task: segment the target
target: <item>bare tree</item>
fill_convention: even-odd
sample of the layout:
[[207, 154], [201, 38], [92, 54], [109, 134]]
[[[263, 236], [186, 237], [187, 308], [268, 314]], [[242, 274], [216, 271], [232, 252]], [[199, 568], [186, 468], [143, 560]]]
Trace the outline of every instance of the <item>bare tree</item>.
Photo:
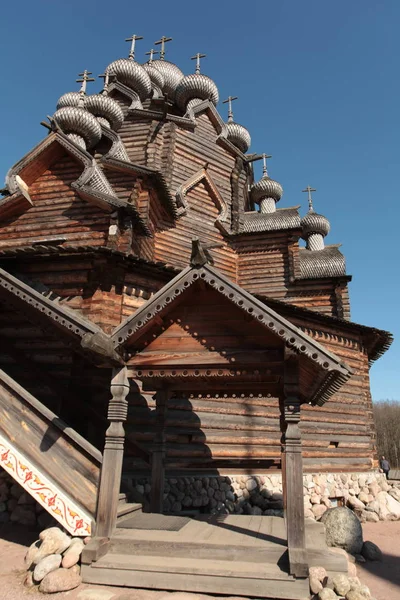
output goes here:
[[377, 436], [377, 449], [379, 457], [384, 455], [388, 460], [392, 468], [400, 468], [400, 402], [393, 400], [381, 400], [373, 404], [373, 410]]

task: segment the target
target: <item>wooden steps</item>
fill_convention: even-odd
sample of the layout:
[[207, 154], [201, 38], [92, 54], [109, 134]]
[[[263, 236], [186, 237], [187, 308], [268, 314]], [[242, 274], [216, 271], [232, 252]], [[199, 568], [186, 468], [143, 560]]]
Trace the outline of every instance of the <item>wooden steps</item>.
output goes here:
[[305, 600], [309, 598], [308, 579], [295, 579], [283, 571], [275, 564], [245, 561], [219, 560], [200, 558], [185, 558], [173, 556], [140, 556], [129, 554], [119, 554], [109, 553], [91, 565], [82, 565], [83, 582], [143, 588], [186, 591], [216, 594], [234, 595], [292, 600]]
[[133, 503], [128, 501], [128, 495], [125, 493], [120, 493], [119, 498], [117, 514], [117, 521], [118, 523], [133, 513], [137, 511], [142, 511], [142, 505], [139, 503]]

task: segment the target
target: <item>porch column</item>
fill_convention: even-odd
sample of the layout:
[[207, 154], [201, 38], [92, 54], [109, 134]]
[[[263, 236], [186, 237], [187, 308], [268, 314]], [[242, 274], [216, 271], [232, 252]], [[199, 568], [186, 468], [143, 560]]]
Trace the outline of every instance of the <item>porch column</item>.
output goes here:
[[153, 446], [151, 465], [151, 485], [150, 512], [155, 513], [162, 513], [163, 509], [164, 486], [165, 480], [166, 437], [165, 426], [166, 417], [168, 406], [167, 406], [170, 395], [168, 388], [164, 388], [156, 392], [156, 433]]
[[125, 432], [123, 424], [127, 418], [128, 404], [126, 398], [129, 392], [129, 383], [126, 367], [112, 369], [111, 391], [112, 397], [109, 403], [108, 412], [108, 419], [110, 423], [105, 435], [105, 444], [101, 471], [97, 510], [96, 527], [96, 538], [110, 538], [116, 525], [124, 449]]
[[303, 467], [301, 445], [301, 433], [299, 425], [300, 417], [298, 358], [295, 354], [287, 351], [285, 359], [284, 384], [284, 401], [283, 412], [285, 431], [284, 435], [283, 466], [282, 472], [284, 496], [284, 503], [290, 567], [290, 573], [297, 577], [308, 577], [308, 564], [305, 541], [304, 503], [303, 494]]

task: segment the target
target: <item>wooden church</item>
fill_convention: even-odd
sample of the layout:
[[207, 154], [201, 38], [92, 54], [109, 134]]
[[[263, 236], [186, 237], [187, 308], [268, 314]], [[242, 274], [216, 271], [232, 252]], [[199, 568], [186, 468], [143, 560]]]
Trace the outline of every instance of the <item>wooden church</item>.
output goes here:
[[[178, 66], [165, 59], [166, 36], [160, 39], [144, 65], [135, 60], [136, 36], [132, 36], [129, 57], [115, 60], [105, 69], [103, 90], [97, 94], [86, 93], [91, 73], [83, 71], [80, 90], [62, 95], [48, 124], [45, 138], [8, 171], [0, 203], [0, 464], [73, 535], [93, 537], [83, 553], [83, 578], [87, 582], [280, 598], [305, 598], [309, 566], [324, 557], [333, 572], [344, 570], [342, 557], [331, 555], [320, 541], [321, 525], [304, 526], [303, 473], [368, 471], [377, 466], [369, 378], [369, 366], [390, 347], [390, 333], [351, 322], [345, 260], [337, 245], [324, 245], [330, 222], [312, 209], [312, 188], [308, 187], [309, 211], [301, 218], [298, 206], [278, 207], [283, 188], [267, 174], [267, 156], [249, 152], [251, 140], [247, 129], [234, 121], [230, 96], [226, 122], [216, 107], [220, 98], [215, 82], [200, 72], [201, 53], [195, 56], [195, 72], [185, 76]], [[171, 513], [164, 509], [165, 483], [174, 477], [215, 477], [245, 474], [282, 473], [284, 517]], [[149, 481], [149, 499], [121, 485], [128, 475]], [[263, 177], [255, 181], [253, 166], [256, 160], [264, 160]]]

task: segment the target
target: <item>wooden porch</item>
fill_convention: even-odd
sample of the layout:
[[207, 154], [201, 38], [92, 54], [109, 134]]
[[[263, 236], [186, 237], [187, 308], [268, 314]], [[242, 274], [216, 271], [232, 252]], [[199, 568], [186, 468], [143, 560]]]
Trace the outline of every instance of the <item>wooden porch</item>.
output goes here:
[[[285, 522], [283, 518], [266, 516], [228, 515], [220, 516], [200, 515], [195, 518], [139, 513], [134, 517], [130, 516], [119, 522], [107, 548], [107, 553], [95, 562], [91, 562], [92, 548], [88, 546], [83, 556], [82, 575], [85, 582], [143, 588], [159, 589], [292, 600], [301, 600], [309, 598], [308, 578], [297, 578], [290, 574]], [[338, 572], [347, 572], [347, 562], [343, 556], [332, 552], [326, 547], [323, 526], [315, 522], [308, 522], [306, 528], [306, 547], [309, 566], [324, 564], [331, 576]]]

